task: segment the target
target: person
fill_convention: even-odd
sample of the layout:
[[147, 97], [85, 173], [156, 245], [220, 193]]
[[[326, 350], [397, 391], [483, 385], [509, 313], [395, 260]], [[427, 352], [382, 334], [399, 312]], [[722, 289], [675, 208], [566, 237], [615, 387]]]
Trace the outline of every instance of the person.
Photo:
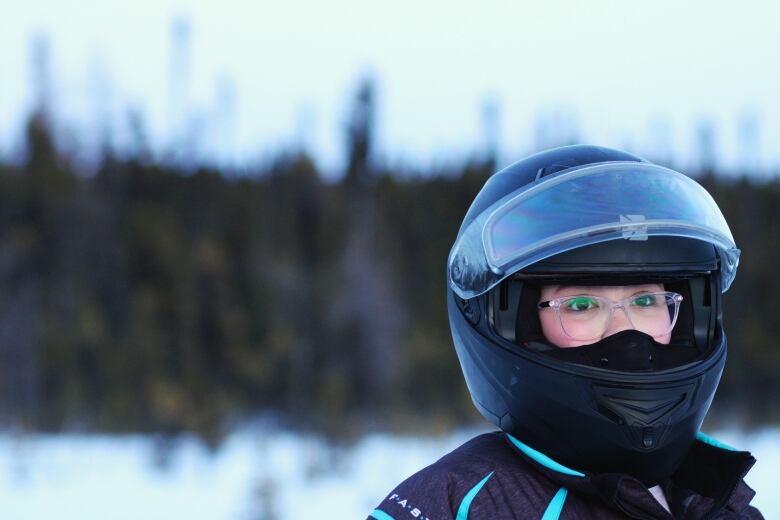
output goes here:
[[749, 505], [754, 493], [742, 479], [756, 459], [699, 431], [724, 367], [727, 346], [723, 326], [721, 293], [728, 289], [736, 273], [740, 253], [720, 209], [703, 187], [687, 176], [619, 150], [577, 144], [541, 152], [516, 163], [490, 177], [467, 212], [447, 262], [447, 302], [453, 341], [474, 405], [499, 431], [478, 436], [396, 486], [368, 517], [376, 520], [499, 519], [575, 519], [762, 518], [760, 511]]

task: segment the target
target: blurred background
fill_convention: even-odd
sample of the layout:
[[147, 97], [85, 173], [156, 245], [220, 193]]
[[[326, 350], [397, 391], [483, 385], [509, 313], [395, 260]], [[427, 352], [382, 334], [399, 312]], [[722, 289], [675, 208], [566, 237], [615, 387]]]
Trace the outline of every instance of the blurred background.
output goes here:
[[53, 2], [0, 0], [0, 511], [5, 518], [176, 518], [283, 519], [310, 516], [363, 518], [399, 481], [487, 427], [473, 409], [451, 345], [444, 299], [445, 259], [469, 202], [493, 171], [542, 148], [582, 142], [618, 147], [688, 173], [708, 188], [726, 215], [742, 255], [739, 274], [724, 303], [731, 355], [705, 430], [759, 457], [749, 481], [767, 518], [780, 517], [780, 502], [768, 469], [780, 462], [780, 319], [780, 128], [779, 7], [769, 0], [733, 3], [507, 2], [220, 1]]

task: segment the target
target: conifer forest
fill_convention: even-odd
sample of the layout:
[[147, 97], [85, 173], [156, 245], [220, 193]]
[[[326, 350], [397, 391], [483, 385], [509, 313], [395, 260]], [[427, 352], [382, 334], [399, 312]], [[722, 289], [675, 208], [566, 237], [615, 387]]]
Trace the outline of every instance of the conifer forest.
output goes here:
[[[483, 183], [500, 165], [490, 156], [425, 171], [402, 170], [382, 163], [374, 156], [370, 93], [355, 97], [346, 134], [345, 171], [335, 180], [325, 178], [314, 157], [301, 150], [282, 150], [273, 158], [239, 173], [205, 165], [184, 166], [151, 158], [140, 143], [131, 154], [105, 148], [95, 169], [88, 171], [56, 146], [57, 136], [44, 112], [33, 113], [27, 120], [24, 157], [0, 162], [0, 424], [7, 428], [40, 431], [156, 432], [173, 435], [192, 430], [216, 446], [233, 425], [258, 418], [271, 418], [286, 427], [309, 429], [344, 439], [370, 429], [445, 429], [477, 420], [452, 347], [445, 305], [445, 261], [464, 213]], [[750, 425], [780, 421], [780, 347], [780, 182], [721, 176], [718, 171], [687, 171], [709, 190], [727, 218], [743, 257], [736, 280], [724, 299], [730, 358], [712, 409], [713, 417]]]

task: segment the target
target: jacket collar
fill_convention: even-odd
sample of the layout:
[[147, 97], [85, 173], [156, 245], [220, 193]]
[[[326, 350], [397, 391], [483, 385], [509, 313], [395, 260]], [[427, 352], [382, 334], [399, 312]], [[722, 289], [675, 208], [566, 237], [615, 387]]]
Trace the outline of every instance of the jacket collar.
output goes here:
[[[756, 493], [744, 483], [743, 478], [756, 461], [749, 452], [738, 450], [700, 433], [692, 445], [686, 457], [674, 475], [662, 486], [673, 512], [682, 514], [688, 511], [697, 510], [696, 516], [719, 510], [727, 506], [736, 511], [742, 511]], [[643, 513], [649, 513], [653, 517], [668, 515], [649, 493], [643, 483], [629, 475], [614, 473], [588, 473], [568, 468], [531, 447], [509, 434], [505, 434], [509, 443], [519, 456], [554, 483], [584, 496], [599, 497], [627, 513], [641, 517]]]

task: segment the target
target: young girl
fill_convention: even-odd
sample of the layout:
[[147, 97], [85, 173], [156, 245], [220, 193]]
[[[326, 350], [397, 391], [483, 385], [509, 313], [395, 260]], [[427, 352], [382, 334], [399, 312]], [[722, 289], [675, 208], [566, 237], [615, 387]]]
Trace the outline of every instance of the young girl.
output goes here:
[[714, 201], [701, 186], [686, 176], [620, 151], [591, 146], [572, 146], [541, 152], [498, 172], [485, 184], [467, 213], [448, 260], [448, 309], [454, 344], [474, 405], [499, 431], [478, 436], [397, 486], [368, 517], [376, 519], [472, 519], [763, 518], [749, 503], [755, 493], [741, 480], [755, 461], [750, 454], [726, 446], [698, 431], [718, 385], [727, 353], [722, 322], [721, 296], [735, 276], [739, 255], [726, 222]]

